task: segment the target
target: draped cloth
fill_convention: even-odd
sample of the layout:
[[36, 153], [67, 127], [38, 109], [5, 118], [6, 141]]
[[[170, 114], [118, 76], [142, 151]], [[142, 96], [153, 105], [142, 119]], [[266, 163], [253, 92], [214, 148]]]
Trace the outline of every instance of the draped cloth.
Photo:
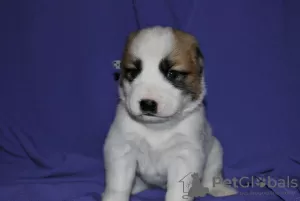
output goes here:
[[[7, 201], [87, 201], [100, 200], [100, 196], [104, 189], [104, 174], [102, 150], [104, 139], [115, 114], [115, 106], [117, 102], [117, 86], [113, 79], [114, 66], [113, 61], [120, 59], [126, 36], [133, 30], [154, 25], [172, 26], [194, 34], [197, 38], [205, 58], [205, 71], [208, 91], [207, 100], [208, 117], [212, 125], [215, 134], [220, 140], [224, 148], [224, 172], [226, 178], [260, 177], [269, 177], [277, 181], [288, 176], [300, 181], [300, 163], [299, 146], [300, 121], [299, 68], [300, 28], [299, 1], [267, 0], [238, 1], [160, 0], [145, 1], [141, 0], [64, 1], [52, 0], [0, 1], [0, 4], [0, 129], [0, 200]], [[277, 187], [266, 185], [262, 187], [245, 188], [239, 187], [240, 194], [223, 200], [252, 201], [293, 201], [300, 197], [299, 188]], [[158, 189], [151, 189], [132, 197], [132, 201], [147, 200], [163, 201], [165, 192]], [[208, 196], [200, 200], [220, 200]]]

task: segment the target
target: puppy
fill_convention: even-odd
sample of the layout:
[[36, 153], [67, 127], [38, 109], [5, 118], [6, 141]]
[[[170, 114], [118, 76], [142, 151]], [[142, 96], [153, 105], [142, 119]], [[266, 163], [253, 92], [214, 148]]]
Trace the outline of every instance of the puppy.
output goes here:
[[[124, 51], [121, 63], [121, 71], [119, 79], [119, 89], [120, 101], [117, 107], [117, 111], [104, 145], [104, 153], [106, 173], [106, 186], [103, 196], [103, 201], [128, 201], [131, 194], [135, 194], [154, 186], [167, 189], [165, 201], [192, 201], [192, 197], [187, 198], [180, 180], [190, 173], [197, 173], [203, 186], [208, 188], [211, 195], [216, 196], [224, 196], [236, 194], [237, 190], [222, 184], [214, 185], [213, 181], [214, 177], [222, 178], [222, 148], [218, 140], [212, 134], [210, 126], [206, 119], [203, 101], [206, 91], [204, 79], [203, 58], [196, 39], [190, 34], [167, 27], [156, 26], [140, 30], [129, 35]], [[186, 183], [192, 183], [192, 177], [188, 177]]]

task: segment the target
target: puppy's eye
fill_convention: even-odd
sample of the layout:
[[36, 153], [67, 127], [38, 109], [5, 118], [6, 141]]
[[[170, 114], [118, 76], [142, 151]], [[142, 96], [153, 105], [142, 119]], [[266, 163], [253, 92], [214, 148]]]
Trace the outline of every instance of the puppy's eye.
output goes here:
[[124, 75], [127, 80], [131, 82], [136, 78], [140, 71], [139, 69], [132, 69], [126, 68], [128, 69], [124, 69]]
[[169, 79], [170, 81], [178, 83], [179, 82], [183, 82], [186, 77], [188, 73], [174, 70], [169, 70], [167, 74], [168, 81]]

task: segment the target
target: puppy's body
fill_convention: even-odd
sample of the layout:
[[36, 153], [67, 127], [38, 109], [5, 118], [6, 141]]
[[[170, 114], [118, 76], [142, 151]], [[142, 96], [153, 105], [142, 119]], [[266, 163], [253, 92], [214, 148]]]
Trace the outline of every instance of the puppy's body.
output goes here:
[[[205, 109], [202, 103], [205, 92], [202, 55], [194, 38], [190, 35], [170, 28], [158, 27], [152, 27], [133, 34], [129, 37], [123, 56], [119, 90], [121, 99], [117, 109], [116, 116], [110, 130], [104, 147], [106, 174], [106, 187], [103, 197], [103, 201], [128, 201], [130, 194], [134, 194], [144, 190], [154, 185], [167, 189], [166, 201], [192, 200], [193, 198], [186, 199], [180, 180], [189, 173], [198, 173], [203, 185], [209, 189], [209, 193], [215, 196], [222, 196], [236, 194], [235, 190], [222, 184], [213, 186], [213, 177], [222, 178], [221, 172], [222, 166], [222, 147], [216, 138], [212, 136], [212, 132], [205, 115]], [[192, 178], [186, 182], [190, 183]]]

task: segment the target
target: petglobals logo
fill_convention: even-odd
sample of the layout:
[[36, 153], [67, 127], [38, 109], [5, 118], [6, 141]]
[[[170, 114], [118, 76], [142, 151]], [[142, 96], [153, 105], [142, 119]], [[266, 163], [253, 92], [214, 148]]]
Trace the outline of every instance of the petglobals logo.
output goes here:
[[235, 188], [244, 188], [263, 187], [267, 186], [270, 188], [296, 188], [299, 186], [299, 182], [297, 179], [293, 179], [288, 176], [284, 178], [275, 179], [270, 176], [264, 177], [257, 177], [253, 176], [251, 177], [246, 177], [227, 179], [222, 179], [217, 177], [213, 179], [213, 185], [221, 184], [222, 183], [227, 185], [231, 185]]

